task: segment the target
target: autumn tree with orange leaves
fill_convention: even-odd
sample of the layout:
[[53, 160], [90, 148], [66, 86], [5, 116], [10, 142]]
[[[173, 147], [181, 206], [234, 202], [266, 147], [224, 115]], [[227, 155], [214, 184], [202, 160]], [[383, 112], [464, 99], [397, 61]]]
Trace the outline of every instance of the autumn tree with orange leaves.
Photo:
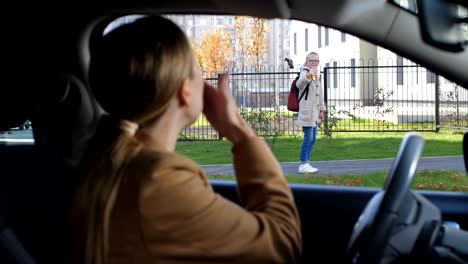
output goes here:
[[259, 69], [268, 51], [267, 39], [266, 38], [267, 34], [270, 30], [269, 25], [265, 23], [265, 20], [260, 18], [247, 17], [243, 16], [235, 16], [233, 26], [235, 30], [235, 38], [233, 39], [234, 47], [234, 65], [244, 66], [251, 65], [257, 72]]
[[247, 63], [248, 52], [247, 51], [249, 43], [247, 34], [247, 30], [251, 22], [251, 18], [244, 16], [235, 16], [234, 19], [233, 27], [235, 31], [233, 42], [234, 44], [234, 51], [233, 49], [234, 60], [233, 62], [234, 66], [245, 66]]
[[229, 32], [221, 30], [220, 27], [216, 29], [202, 34], [200, 43], [198, 46], [193, 40], [192, 43], [195, 51], [195, 55], [198, 63], [201, 68], [210, 76], [217, 73], [221, 72], [232, 63], [233, 55], [231, 41], [231, 37]]
[[203, 33], [201, 37], [200, 43], [195, 43], [195, 39], [191, 41], [194, 48], [198, 64], [209, 76], [222, 71], [227, 67], [232, 66], [252, 66], [254, 71], [259, 71], [263, 63], [268, 51], [267, 34], [270, 30], [269, 26], [264, 19], [258, 18], [235, 16], [233, 26], [232, 24], [233, 34], [231, 35], [228, 30], [219, 28]]
[[254, 67], [255, 71], [259, 71], [259, 70], [268, 51], [268, 47], [266, 39], [266, 35], [270, 30], [269, 25], [265, 23], [265, 19], [258, 18], [254, 17], [256, 18], [252, 18], [251, 26], [248, 33], [248, 37], [249, 45], [247, 46], [248, 60], [249, 64]]

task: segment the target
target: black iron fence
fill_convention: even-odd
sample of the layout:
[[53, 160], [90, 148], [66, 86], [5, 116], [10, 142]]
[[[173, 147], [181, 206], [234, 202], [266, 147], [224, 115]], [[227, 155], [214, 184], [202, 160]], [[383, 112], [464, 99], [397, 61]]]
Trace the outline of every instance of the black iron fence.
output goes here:
[[461, 129], [468, 130], [468, 89], [466, 89], [449, 81], [444, 78], [438, 78], [437, 86], [438, 88], [438, 94], [436, 107], [437, 107], [436, 113], [438, 114], [438, 118], [439, 122], [437, 124], [438, 128], [448, 128]]
[[[299, 128], [295, 124], [295, 118], [293, 114], [286, 109], [287, 99], [291, 82], [298, 72], [294, 71], [270, 72], [241, 72], [231, 71], [230, 76], [230, 86], [236, 102], [240, 109], [241, 114], [247, 122], [251, 125], [258, 135], [263, 136], [285, 135], [289, 134], [293, 135], [299, 133]], [[179, 140], [217, 140], [223, 138], [209, 124], [203, 115], [190, 127], [185, 129], [181, 134]], [[204, 78], [215, 87], [217, 82], [217, 78]]]
[[324, 72], [324, 89], [326, 93], [325, 99], [327, 103], [328, 113], [327, 128], [336, 131], [436, 131], [442, 127], [461, 129], [468, 129], [468, 90], [456, 85], [449, 81], [436, 75], [430, 71], [417, 65], [404, 65], [400, 66], [371, 66], [349, 67], [325, 67]]
[[348, 67], [325, 67], [324, 72], [324, 89], [326, 93], [326, 101], [328, 109], [328, 128], [335, 131], [436, 131], [437, 118], [436, 109], [436, 76], [422, 67], [406, 65], [407, 66], [370, 66]]
[[[327, 113], [325, 121], [321, 126], [320, 130], [325, 133], [331, 131], [436, 131], [442, 127], [464, 129], [468, 129], [468, 90], [454, 84], [417, 65], [403, 65], [395, 66], [324, 67], [322, 74], [325, 99], [327, 106]], [[242, 115], [260, 136], [295, 135], [301, 133], [302, 129], [295, 124], [296, 114], [287, 110], [286, 105], [291, 82], [298, 72], [281, 67], [277, 72], [271, 67], [257, 70], [234, 67], [231, 71], [230, 85], [234, 97]], [[184, 130], [179, 137], [180, 140], [218, 140], [222, 138], [210, 125], [202, 115], [192, 126]], [[217, 78], [204, 78], [212, 84], [216, 86]]]

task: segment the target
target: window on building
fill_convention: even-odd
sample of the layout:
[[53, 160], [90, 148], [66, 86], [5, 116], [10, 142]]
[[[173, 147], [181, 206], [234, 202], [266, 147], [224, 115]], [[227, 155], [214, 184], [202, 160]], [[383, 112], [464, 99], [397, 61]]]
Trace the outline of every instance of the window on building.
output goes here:
[[356, 63], [355, 59], [351, 59], [350, 63], [351, 67], [350, 71], [351, 75], [351, 87], [354, 88], [356, 87]]
[[320, 25], [318, 28], [318, 48], [321, 48], [322, 46], [322, 28]]
[[428, 70], [427, 71], [426, 73], [427, 83], [435, 83], [436, 79], [436, 75], [432, 72]]
[[333, 75], [333, 87], [336, 88], [338, 87], [338, 75], [337, 62], [333, 62], [333, 68], [334, 66]]
[[326, 26], [325, 31], [325, 46], [329, 46], [329, 30]]
[[415, 83], [418, 84], [419, 84], [419, 71], [420, 69], [418, 65], [417, 66], [417, 67], [411, 69], [414, 71], [415, 75]]
[[[330, 68], [329, 70], [330, 64], [328, 63], [325, 64], [326, 73], [325, 78], [328, 80], [329, 80], [330, 80], [329, 75], [330, 77]], [[328, 86], [324, 88], [328, 88], [330, 86], [329, 81], [328, 82], [327, 85]]]
[[403, 77], [403, 59], [402, 57], [397, 55], [396, 61], [397, 63], [397, 70], [396, 68], [397, 74], [397, 85], [403, 85], [404, 80]]
[[342, 32], [341, 33], [341, 42], [346, 42], [346, 33]]
[[308, 47], [308, 28], [306, 28], [305, 31], [305, 51], [307, 52], [309, 50]]
[[294, 33], [294, 41], [293, 39], [294, 43], [293, 42], [294, 45], [294, 54], [297, 55], [297, 33]]

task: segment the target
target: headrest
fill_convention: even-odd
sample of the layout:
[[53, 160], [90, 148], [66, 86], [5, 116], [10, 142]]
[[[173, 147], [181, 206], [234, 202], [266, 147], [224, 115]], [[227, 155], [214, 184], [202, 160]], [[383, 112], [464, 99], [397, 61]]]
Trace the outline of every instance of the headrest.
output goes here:
[[89, 24], [87, 28], [83, 33], [82, 39], [82, 43], [80, 43], [80, 47], [79, 51], [80, 51], [79, 57], [80, 63], [84, 73], [85, 83], [87, 83], [89, 65], [90, 61], [91, 55], [96, 48], [97, 45], [102, 41], [103, 33], [106, 27], [119, 16], [115, 15], [107, 16], [98, 18], [94, 21]]
[[92, 136], [99, 117], [102, 113], [97, 104], [94, 100], [81, 80], [70, 74], [63, 74], [54, 80], [50, 81], [46, 89], [39, 98], [38, 107], [32, 118], [33, 128], [33, 133], [36, 145], [44, 145], [59, 151], [60, 155], [67, 159], [72, 163], [76, 162], [77, 155], [86, 144], [85, 142]]

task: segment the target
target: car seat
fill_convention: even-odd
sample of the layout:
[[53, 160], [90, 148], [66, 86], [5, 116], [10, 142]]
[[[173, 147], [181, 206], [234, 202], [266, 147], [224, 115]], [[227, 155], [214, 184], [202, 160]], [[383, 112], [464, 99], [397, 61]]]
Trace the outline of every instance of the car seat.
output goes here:
[[[11, 187], [10, 182], [21, 174], [23, 164], [19, 165], [18, 163], [23, 155], [27, 156], [32, 150], [32, 145], [9, 145], [4, 143], [0, 145], [0, 168], [2, 171], [0, 174], [0, 263], [27, 264], [34, 264], [35, 262], [18, 237], [12, 227], [13, 219], [10, 220], [6, 214], [10, 212], [14, 198], [8, 195], [14, 191], [8, 189]], [[6, 131], [13, 127], [17, 127], [22, 124], [28, 119], [30, 102], [28, 97], [23, 94], [23, 90], [19, 89], [12, 82], [8, 82], [11, 86], [2, 95], [4, 103], [0, 104], [0, 131]], [[11, 154], [14, 152], [21, 152], [21, 155]], [[12, 164], [12, 159], [17, 165]]]
[[26, 145], [5, 145], [0, 147], [0, 166], [3, 171], [0, 178], [0, 201], [3, 201], [2, 209], [4, 214], [5, 221], [23, 246], [37, 263], [64, 263], [64, 232], [66, 215], [66, 209], [69, 197], [69, 182], [86, 141], [92, 134], [99, 115], [87, 90], [82, 81], [71, 74], [62, 74], [53, 80], [47, 82], [47, 87], [41, 87], [36, 94], [30, 94], [34, 99], [30, 113], [26, 114], [18, 111], [17, 120], [4, 118], [5, 122], [3, 128], [15, 124], [21, 119], [30, 118], [33, 128], [34, 144]]

